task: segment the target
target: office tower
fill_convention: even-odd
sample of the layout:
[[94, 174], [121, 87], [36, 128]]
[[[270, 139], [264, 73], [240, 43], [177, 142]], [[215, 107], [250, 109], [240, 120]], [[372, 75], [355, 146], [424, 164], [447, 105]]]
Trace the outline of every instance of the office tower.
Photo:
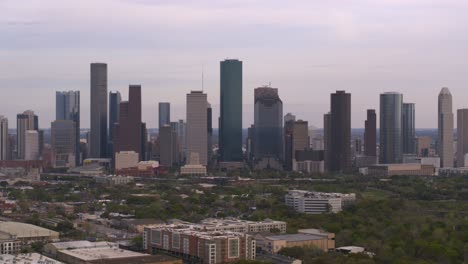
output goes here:
[[287, 113], [284, 117], [284, 166], [285, 170], [290, 171], [292, 170], [293, 158], [293, 132], [294, 124], [296, 117], [290, 113]]
[[171, 126], [166, 124], [159, 128], [159, 137], [160, 157], [159, 161], [161, 166], [167, 167], [171, 167], [178, 164], [178, 158], [179, 154], [177, 140], [177, 135], [175, 130]]
[[380, 163], [384, 164], [395, 163], [402, 163], [402, 107], [403, 95], [399, 93], [391, 92], [380, 94]]
[[177, 123], [176, 127], [176, 131], [178, 138], [179, 147], [180, 151], [180, 158], [181, 162], [184, 162], [186, 159], [186, 122], [185, 124], [184, 120], [179, 120]]
[[432, 138], [429, 136], [419, 136], [416, 141], [417, 155], [417, 156], [422, 157], [429, 157], [431, 146]]
[[159, 121], [158, 119], [159, 124], [158, 128], [161, 129], [162, 126], [166, 125], [170, 125], [170, 103], [168, 102], [160, 102], [159, 105]]
[[77, 144], [76, 137], [76, 123], [72, 120], [55, 120], [51, 125], [51, 135], [52, 157], [52, 166], [56, 168], [59, 167], [74, 167], [77, 165], [75, 156], [77, 152], [75, 151], [79, 148], [75, 145]]
[[440, 167], [454, 167], [453, 146], [453, 141], [454, 119], [452, 109], [452, 96], [448, 88], [443, 87], [440, 92], [438, 98], [438, 154], [441, 159]]
[[26, 131], [31, 130], [38, 130], [38, 118], [34, 113], [33, 111], [29, 110], [26, 111], [22, 113], [24, 114], [18, 114], [17, 117], [17, 158], [20, 159], [25, 159], [26, 137]]
[[37, 130], [28, 130], [26, 131], [25, 132], [25, 143], [24, 156], [24, 160], [38, 160], [39, 158], [39, 134]]
[[282, 125], [283, 113], [283, 105], [278, 93], [278, 89], [269, 87], [261, 87], [255, 89], [254, 94], [254, 158], [258, 161], [264, 158], [273, 158], [280, 161], [283, 161], [283, 129]]
[[107, 64], [103, 63], [92, 63], [90, 66], [90, 104], [91, 108], [90, 115], [91, 124], [90, 129], [90, 158], [107, 158], [107, 146], [108, 142], [107, 137], [107, 70]]
[[376, 127], [376, 113], [374, 109], [368, 109], [367, 112], [367, 118], [365, 122], [364, 143], [364, 155], [367, 156], [376, 157], [377, 155], [376, 140], [377, 142]]
[[344, 91], [338, 91], [331, 95], [331, 104], [329, 138], [328, 140], [329, 148], [326, 154], [329, 155], [328, 164], [328, 170], [332, 172], [342, 172], [350, 169], [351, 165], [351, 151], [350, 147], [351, 141], [351, 94], [347, 93]]
[[79, 165], [81, 160], [79, 147], [80, 133], [80, 91], [56, 91], [56, 120], [70, 120], [74, 122], [75, 132], [75, 136], [73, 137], [75, 140], [74, 147], [75, 145], [74, 155], [75, 159], [74, 164]]
[[293, 159], [294, 161], [296, 155], [296, 151], [308, 150], [310, 145], [309, 141], [308, 130], [308, 121], [299, 120], [294, 122], [293, 131], [293, 137], [292, 135], [293, 142], [292, 146], [293, 146]]
[[8, 123], [8, 119], [5, 117], [0, 115], [0, 160], [8, 160], [9, 158], [8, 159], [9, 153], [8, 155], [9, 149], [9, 142]]
[[468, 159], [466, 163], [465, 162], [465, 157], [467, 153], [468, 155], [468, 109], [458, 109], [457, 112], [457, 152], [456, 159], [457, 167], [466, 167], [468, 164]]
[[213, 150], [212, 143], [213, 132], [212, 123], [212, 109], [211, 104], [208, 103], [207, 112], [207, 143], [208, 147], [207, 152], [208, 158], [208, 162], [210, 165], [212, 158], [212, 154]]
[[143, 146], [146, 141], [144, 137], [146, 128], [142, 126], [141, 107], [141, 85], [129, 85], [129, 97], [128, 101], [122, 101], [120, 104], [119, 122], [115, 124], [114, 131], [114, 153], [125, 151], [134, 151], [139, 154], [140, 160], [143, 160]]
[[238, 161], [242, 161], [243, 157], [242, 148], [242, 70], [242, 62], [238, 60], [225, 60], [220, 63], [220, 108], [219, 131], [219, 146], [220, 160], [225, 162]]
[[147, 143], [149, 142], [148, 129], [147, 131], [146, 123], [142, 122], [141, 125], [141, 141], [140, 139], [141, 145], [141, 152], [140, 157], [141, 155], [141, 160], [147, 160], [145, 159], [147, 156]]
[[327, 171], [329, 167], [328, 164], [330, 158], [329, 155], [330, 148], [331, 130], [331, 113], [329, 112], [325, 114], [324, 115], [323, 133], [324, 135], [324, 149], [325, 167]]
[[121, 94], [117, 91], [115, 92], [110, 92], [109, 95], [109, 124], [108, 128], [109, 130], [108, 147], [108, 151], [109, 155], [112, 155], [114, 151], [113, 150], [114, 128], [115, 124], [119, 122], [119, 117], [121, 98]]
[[408, 154], [414, 154], [416, 150], [415, 147], [415, 103], [403, 103], [402, 108], [402, 135], [403, 149], [403, 153]]
[[191, 93], [187, 94], [187, 98], [186, 107], [187, 105], [186, 114], [187, 123], [186, 126], [186, 144], [187, 150], [186, 157], [190, 157], [192, 153], [199, 156], [199, 160], [201, 165], [207, 165], [207, 137], [208, 139], [207, 132], [207, 95], [200, 91], [191, 91]]

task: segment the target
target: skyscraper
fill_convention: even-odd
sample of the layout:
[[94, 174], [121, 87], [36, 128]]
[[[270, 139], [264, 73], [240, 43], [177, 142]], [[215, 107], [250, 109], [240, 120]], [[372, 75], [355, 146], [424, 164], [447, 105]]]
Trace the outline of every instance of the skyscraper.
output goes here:
[[191, 93], [187, 94], [187, 103], [186, 116], [187, 120], [186, 129], [186, 140], [187, 152], [186, 157], [191, 157], [191, 154], [198, 155], [199, 159], [201, 165], [207, 165], [207, 144], [208, 146], [207, 140], [208, 136], [207, 135], [207, 95], [201, 91], [191, 91]]
[[74, 147], [74, 155], [75, 161], [72, 163], [79, 166], [80, 162], [80, 151], [79, 147], [80, 133], [80, 91], [62, 91], [64, 92], [56, 91], [56, 120], [70, 120], [74, 122], [75, 133], [74, 137], [75, 141], [73, 145]]
[[142, 123], [141, 108], [141, 85], [129, 85], [129, 99], [120, 103], [120, 113], [119, 121], [114, 128], [114, 152], [127, 151], [134, 151], [139, 154], [140, 161], [143, 159], [143, 144], [144, 128]]
[[38, 160], [39, 158], [39, 132], [36, 130], [27, 130], [25, 133], [25, 145], [24, 156], [24, 160]]
[[120, 105], [121, 101], [121, 94], [117, 91], [115, 92], [110, 92], [109, 95], [109, 127], [108, 125], [109, 130], [108, 147], [108, 152], [110, 156], [114, 153], [113, 146], [114, 134], [114, 130], [115, 124], [119, 122]]
[[8, 123], [8, 119], [5, 117], [0, 115], [0, 160], [8, 160], [9, 158], [9, 142]]
[[160, 129], [165, 125], [170, 125], [171, 120], [170, 117], [170, 103], [168, 102], [160, 102], [159, 105], [159, 118], [158, 122], [159, 124], [158, 128]]
[[159, 128], [159, 135], [160, 159], [159, 161], [161, 166], [169, 167], [169, 168], [179, 163], [178, 158], [179, 155], [176, 131], [169, 125], [166, 124]]
[[391, 92], [380, 94], [380, 163], [384, 164], [391, 163], [398, 163], [402, 162], [402, 107], [403, 95], [399, 93]]
[[323, 122], [324, 122], [323, 126], [324, 140], [324, 165], [327, 171], [328, 171], [329, 167], [329, 162], [330, 158], [329, 154], [331, 146], [330, 145], [330, 141], [332, 136], [331, 133], [331, 113], [329, 112], [325, 114], [324, 115]]
[[89, 145], [91, 158], [107, 158], [107, 146], [108, 142], [107, 137], [107, 64], [103, 63], [91, 63], [90, 68], [90, 104], [91, 108], [90, 115], [91, 124], [90, 129], [90, 143]]
[[258, 161], [264, 158], [273, 158], [279, 161], [283, 161], [283, 131], [282, 122], [283, 114], [283, 105], [278, 93], [278, 89], [269, 87], [261, 87], [255, 89], [254, 96], [254, 159]]
[[25, 159], [26, 141], [26, 131], [33, 130], [38, 130], [38, 118], [34, 113], [32, 110], [28, 110], [20, 114], [17, 115], [17, 158], [20, 159]]
[[51, 135], [52, 157], [52, 163], [53, 167], [74, 167], [77, 165], [75, 155], [77, 154], [76, 150], [78, 147], [76, 146], [77, 142], [75, 136], [76, 138], [76, 123], [72, 120], [55, 120], [51, 125]]
[[220, 63], [220, 94], [219, 145], [220, 160], [225, 162], [238, 161], [242, 161], [243, 157], [242, 148], [242, 70], [242, 62], [238, 60], [225, 60]]
[[457, 112], [457, 158], [456, 156], [457, 167], [466, 167], [468, 164], [465, 163], [465, 155], [468, 154], [468, 109], [458, 109]]
[[294, 122], [293, 129], [293, 134], [292, 138], [293, 142], [292, 146], [293, 148], [292, 150], [293, 154], [292, 152], [293, 161], [296, 157], [296, 153], [297, 151], [301, 151], [308, 150], [310, 145], [309, 141], [308, 128], [308, 121], [298, 120]]
[[438, 97], [438, 143], [437, 141], [438, 149], [438, 153], [441, 159], [441, 167], [454, 167], [453, 141], [454, 123], [454, 119], [452, 109], [452, 96], [448, 88], [443, 87], [441, 90]]
[[212, 109], [211, 104], [208, 103], [207, 110], [207, 147], [208, 163], [211, 163], [213, 149], [212, 142], [213, 133], [212, 122]]
[[416, 152], [415, 143], [415, 103], [403, 103], [402, 108], [402, 133], [403, 149], [403, 153], [408, 154], [413, 154]]
[[294, 123], [296, 119], [296, 117], [290, 113], [287, 113], [284, 117], [284, 166], [285, 170], [290, 171], [292, 170], [293, 148], [293, 133]]
[[330, 130], [330, 137], [328, 143], [330, 147], [326, 155], [329, 155], [328, 166], [328, 170], [332, 172], [341, 172], [350, 169], [351, 165], [351, 94], [344, 91], [338, 91], [335, 93], [331, 94]]
[[367, 119], [365, 122], [364, 143], [364, 155], [367, 156], [376, 157], [377, 155], [376, 140], [376, 114], [374, 109], [368, 109], [367, 112]]

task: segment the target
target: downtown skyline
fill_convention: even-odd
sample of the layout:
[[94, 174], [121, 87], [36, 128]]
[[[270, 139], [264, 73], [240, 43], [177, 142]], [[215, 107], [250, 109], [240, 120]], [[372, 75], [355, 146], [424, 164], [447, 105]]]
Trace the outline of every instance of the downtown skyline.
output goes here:
[[[404, 94], [405, 99], [417, 105], [417, 128], [437, 128], [435, 101], [420, 97], [422, 93], [436, 97], [441, 87], [449, 87], [454, 95], [454, 109], [467, 107], [459, 98], [463, 98], [468, 82], [465, 70], [468, 66], [463, 56], [467, 40], [465, 16], [468, 4], [462, 1], [381, 1], [370, 3], [366, 1], [354, 1], [350, 4], [314, 3], [303, 1], [278, 9], [283, 5], [280, 1], [222, 2], [201, 1], [196, 5], [188, 1], [79, 1], [70, 6], [59, 1], [27, 1], [29, 5], [8, 1], [1, 1], [2, 19], [0, 23], [0, 33], [13, 41], [0, 43], [0, 53], [4, 62], [0, 65], [2, 89], [9, 89], [8, 99], [0, 98], [0, 112], [11, 120], [19, 112], [31, 107], [40, 117], [40, 127], [48, 127], [53, 118], [53, 105], [48, 103], [50, 95], [56, 91], [79, 90], [83, 99], [81, 106], [82, 128], [89, 128], [89, 87], [88, 64], [95, 61], [108, 63], [108, 90], [125, 94], [128, 84], [141, 84], [144, 96], [142, 100], [143, 118], [150, 128], [157, 127], [157, 102], [171, 102], [173, 119], [183, 118], [185, 114], [184, 95], [191, 90], [200, 90], [202, 70], [204, 74], [204, 89], [213, 108], [213, 117], [219, 116], [219, 75], [218, 62], [226, 58], [238, 58], [244, 62], [243, 102], [243, 127], [247, 128], [253, 121], [253, 96], [255, 88], [271, 82], [271, 86], [279, 88], [284, 102], [284, 113], [291, 112], [317, 127], [321, 127], [323, 110], [328, 108], [328, 95], [337, 90], [345, 90], [353, 94], [351, 127], [361, 128], [366, 116], [364, 109], [377, 109], [379, 93], [394, 91]], [[99, 11], [109, 7], [113, 9], [112, 15]], [[25, 101], [21, 110], [15, 105], [18, 100]], [[100, 30], [100, 35], [95, 37], [94, 30]], [[216, 119], [213, 127], [218, 127]]]

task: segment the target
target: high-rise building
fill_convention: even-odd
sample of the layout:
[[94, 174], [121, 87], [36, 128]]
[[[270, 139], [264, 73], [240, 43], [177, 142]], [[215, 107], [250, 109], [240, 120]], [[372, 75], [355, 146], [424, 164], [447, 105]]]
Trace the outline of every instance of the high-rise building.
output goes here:
[[25, 133], [25, 145], [24, 160], [38, 160], [39, 158], [39, 132], [36, 130], [27, 130]]
[[458, 109], [457, 112], [457, 155], [456, 157], [457, 167], [467, 167], [468, 163], [465, 163], [465, 157], [467, 153], [468, 155], [468, 109]]
[[328, 171], [329, 165], [329, 161], [330, 157], [329, 154], [331, 146], [330, 147], [331, 133], [331, 113], [329, 112], [325, 114], [324, 115], [323, 122], [324, 122], [323, 126], [324, 140], [324, 156], [325, 162], [324, 160], [324, 165], [327, 171]]
[[413, 103], [403, 103], [402, 108], [402, 133], [403, 149], [403, 153], [408, 154], [415, 154], [416, 150], [415, 145], [415, 104]]
[[76, 138], [76, 123], [72, 120], [55, 120], [51, 125], [51, 135], [52, 157], [52, 167], [73, 167], [77, 166], [75, 157], [76, 153], [76, 149], [79, 148], [74, 144], [77, 144]]
[[441, 158], [440, 162], [440, 167], [453, 167], [454, 165], [453, 143], [454, 121], [453, 113], [452, 108], [452, 96], [448, 88], [443, 87], [440, 92], [438, 98], [438, 142], [437, 140], [439, 158]]
[[207, 148], [208, 161], [209, 165], [211, 163], [213, 150], [212, 141], [213, 134], [212, 121], [212, 109], [211, 104], [208, 103], [207, 112], [207, 142], [208, 150]]
[[331, 94], [330, 130], [330, 137], [328, 142], [330, 149], [326, 152], [329, 156], [328, 163], [328, 170], [332, 172], [342, 172], [350, 169], [351, 165], [351, 94], [344, 91], [338, 91], [335, 93]]
[[367, 156], [376, 157], [377, 155], [377, 150], [376, 145], [377, 137], [376, 133], [377, 129], [376, 124], [377, 122], [376, 117], [376, 113], [374, 109], [368, 109], [367, 112], [367, 119], [365, 122], [364, 143], [364, 155]]
[[89, 145], [91, 158], [106, 158], [108, 145], [107, 134], [107, 70], [107, 64], [103, 63], [91, 63], [90, 68], [90, 104], [91, 108], [90, 115], [91, 124], [90, 129], [90, 143]]
[[108, 152], [110, 156], [114, 153], [113, 148], [114, 130], [115, 124], [119, 122], [120, 105], [121, 101], [121, 94], [117, 91], [115, 92], [110, 92], [109, 95], [109, 127], [108, 125], [109, 130], [108, 147]]
[[294, 124], [296, 117], [290, 113], [287, 113], [284, 117], [284, 166], [285, 170], [290, 171], [292, 170], [293, 160], [293, 132]]
[[170, 117], [170, 103], [168, 102], [160, 102], [158, 106], [159, 106], [159, 118], [158, 122], [159, 124], [158, 128], [160, 129], [165, 125], [170, 125], [171, 120]]
[[220, 63], [220, 108], [219, 131], [219, 146], [220, 160], [225, 162], [238, 161], [242, 161], [243, 157], [242, 148], [242, 70], [242, 62], [238, 60], [225, 60]]
[[384, 164], [397, 163], [402, 163], [402, 113], [403, 95], [399, 93], [391, 92], [380, 94], [380, 163]]
[[179, 154], [177, 140], [177, 135], [175, 130], [171, 126], [166, 124], [159, 128], [159, 135], [160, 159], [159, 161], [161, 166], [167, 167], [171, 167], [178, 164], [178, 158]]
[[124, 151], [134, 151], [139, 154], [140, 160], [143, 160], [143, 139], [146, 128], [143, 128], [141, 110], [141, 85], [129, 85], [129, 97], [128, 101], [122, 101], [120, 104], [119, 121], [114, 128], [114, 153]]
[[183, 120], [179, 120], [176, 122], [171, 122], [171, 125], [174, 131], [176, 132], [177, 136], [177, 140], [179, 148], [179, 161], [184, 163], [185, 159], [186, 147], [186, 124]]
[[72, 145], [75, 147], [73, 156], [76, 160], [72, 164], [78, 165], [81, 163], [79, 146], [80, 134], [80, 91], [62, 91], [64, 92], [56, 91], [56, 120], [70, 120], [74, 122], [75, 134], [74, 138], [76, 142]]
[[38, 130], [38, 118], [34, 113], [32, 110], [28, 110], [20, 114], [17, 115], [17, 158], [20, 159], [25, 159], [26, 137], [26, 131], [31, 130]]
[[283, 159], [283, 129], [282, 125], [283, 111], [283, 105], [278, 93], [278, 89], [269, 87], [261, 87], [255, 89], [254, 96], [254, 159], [259, 161], [265, 158], [272, 158], [282, 162]]
[[309, 141], [308, 128], [308, 121], [298, 120], [294, 122], [293, 129], [293, 134], [292, 138], [293, 142], [292, 143], [293, 151], [292, 155], [294, 161], [297, 151], [301, 151], [308, 150], [310, 145]]
[[207, 165], [208, 159], [207, 151], [208, 147], [207, 138], [207, 106], [208, 104], [207, 99], [207, 95], [201, 91], [191, 91], [191, 93], [187, 94], [186, 113], [187, 124], [186, 125], [186, 144], [187, 150], [186, 157], [190, 157], [192, 153], [198, 155], [199, 159], [201, 165]]
[[0, 160], [8, 160], [9, 158], [9, 142], [8, 123], [8, 119], [5, 117], [0, 115]]

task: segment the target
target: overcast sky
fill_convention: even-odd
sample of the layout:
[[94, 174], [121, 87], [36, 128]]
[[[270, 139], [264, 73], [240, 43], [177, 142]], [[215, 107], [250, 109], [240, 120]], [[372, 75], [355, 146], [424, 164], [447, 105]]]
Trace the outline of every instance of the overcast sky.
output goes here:
[[336, 90], [345, 90], [352, 93], [352, 127], [363, 127], [367, 107], [378, 109], [380, 92], [395, 91], [404, 93], [404, 101], [416, 103], [417, 128], [437, 127], [437, 96], [442, 86], [450, 87], [454, 101], [454, 108], [468, 107], [468, 0], [300, 0], [296, 1], [274, 0], [75, 0], [0, 0], [0, 115], [8, 116], [11, 128], [16, 126], [16, 114], [30, 108], [39, 114], [41, 127], [48, 127], [55, 116], [55, 90], [80, 90], [82, 127], [89, 127], [89, 62], [108, 62], [109, 91], [119, 90], [125, 100], [128, 95], [128, 84], [141, 84], [143, 96], [143, 120], [151, 127], [156, 127], [158, 102], [167, 101], [172, 103], [172, 119], [185, 119], [185, 94], [191, 90], [201, 89], [201, 72], [204, 71], [204, 88], [214, 109], [213, 121], [216, 128], [219, 105], [219, 61], [228, 58], [238, 58], [244, 62], [244, 128], [253, 122], [253, 89], [271, 82], [271, 86], [278, 88], [284, 105], [284, 113], [291, 112], [315, 126], [322, 127], [324, 113], [329, 110], [330, 93]]

